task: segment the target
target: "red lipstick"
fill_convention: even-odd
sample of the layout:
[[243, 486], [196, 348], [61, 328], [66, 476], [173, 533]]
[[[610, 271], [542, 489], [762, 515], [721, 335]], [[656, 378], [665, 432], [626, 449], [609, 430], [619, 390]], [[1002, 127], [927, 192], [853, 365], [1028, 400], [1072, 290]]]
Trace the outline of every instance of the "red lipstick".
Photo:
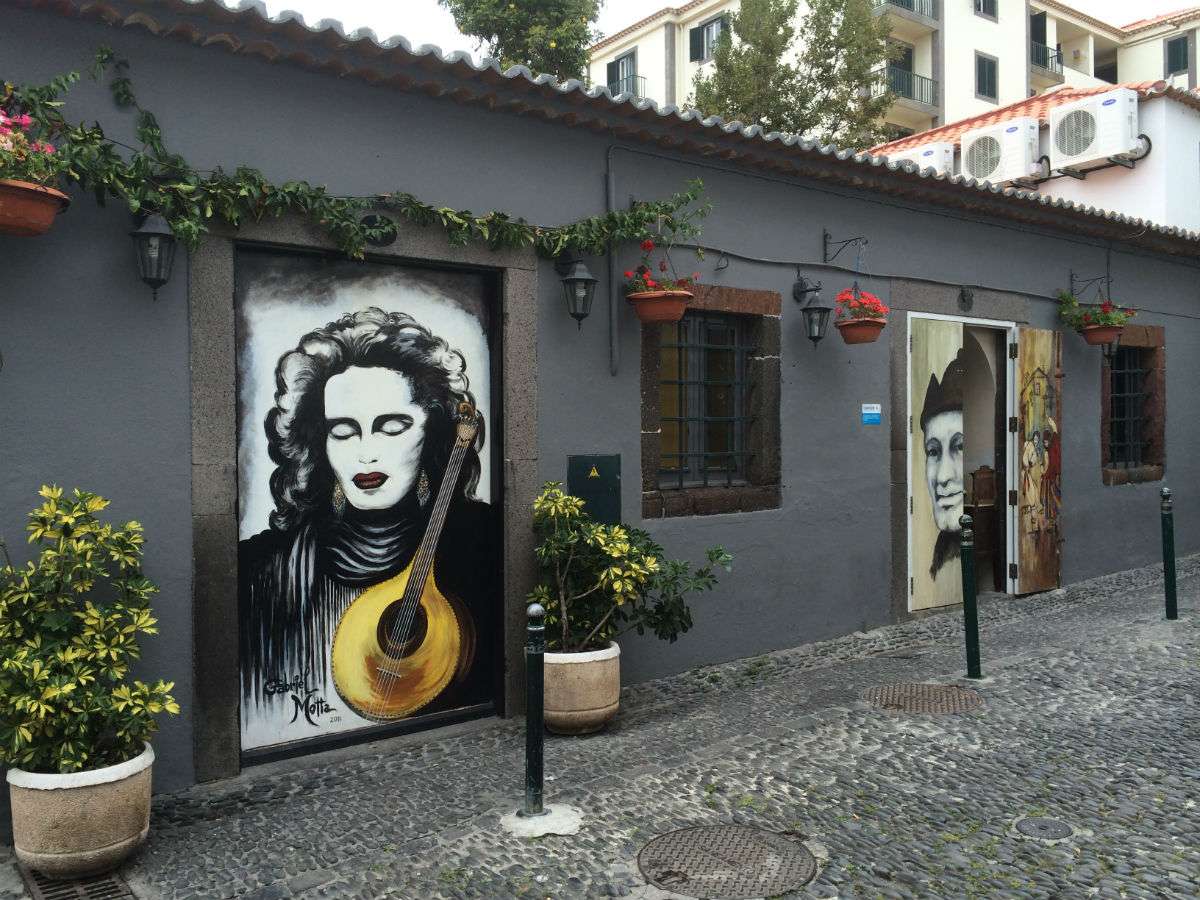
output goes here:
[[352, 479], [355, 485], [361, 490], [372, 490], [380, 487], [385, 483], [388, 478], [386, 474], [378, 472], [356, 474]]

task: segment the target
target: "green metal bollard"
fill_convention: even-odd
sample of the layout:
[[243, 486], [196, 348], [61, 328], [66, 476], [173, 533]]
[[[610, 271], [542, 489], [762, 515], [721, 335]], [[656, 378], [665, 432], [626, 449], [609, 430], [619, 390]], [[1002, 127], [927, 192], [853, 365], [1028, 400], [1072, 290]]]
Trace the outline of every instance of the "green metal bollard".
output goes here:
[[544, 694], [545, 610], [540, 604], [534, 603], [527, 608], [528, 623], [527, 628], [526, 660], [527, 684], [525, 796], [524, 807], [518, 811], [518, 816], [529, 817], [546, 815], [543, 805], [544, 777]]
[[964, 622], [967, 662], [967, 678], [982, 679], [981, 671], [974, 552], [973, 519], [968, 515], [964, 515], [959, 519], [962, 530], [960, 552], [963, 593]]
[[1161, 510], [1164, 582], [1167, 620], [1178, 620], [1176, 584], [1176, 562], [1174, 544], [1173, 519], [1173, 503], [1170, 488], [1162, 487], [1161, 492]]

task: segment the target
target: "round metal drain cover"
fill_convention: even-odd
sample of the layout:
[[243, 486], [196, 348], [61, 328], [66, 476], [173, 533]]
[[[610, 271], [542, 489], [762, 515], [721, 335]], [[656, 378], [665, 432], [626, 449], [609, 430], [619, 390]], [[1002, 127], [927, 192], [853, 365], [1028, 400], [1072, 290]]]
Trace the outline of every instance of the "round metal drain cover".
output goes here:
[[740, 900], [776, 895], [799, 889], [816, 875], [816, 860], [804, 845], [780, 834], [744, 825], [719, 825], [687, 828], [662, 835], [649, 842], [638, 855], [638, 865], [647, 881], [659, 888], [684, 896], [706, 900]]
[[1042, 840], [1060, 840], [1072, 836], [1073, 832], [1070, 826], [1063, 821], [1047, 817], [1028, 817], [1020, 820], [1015, 824], [1017, 829], [1022, 835]]
[[870, 688], [861, 694], [862, 699], [881, 709], [915, 713], [945, 714], [966, 712], [980, 708], [983, 702], [982, 697], [977, 692], [960, 686], [922, 683], [884, 685]]

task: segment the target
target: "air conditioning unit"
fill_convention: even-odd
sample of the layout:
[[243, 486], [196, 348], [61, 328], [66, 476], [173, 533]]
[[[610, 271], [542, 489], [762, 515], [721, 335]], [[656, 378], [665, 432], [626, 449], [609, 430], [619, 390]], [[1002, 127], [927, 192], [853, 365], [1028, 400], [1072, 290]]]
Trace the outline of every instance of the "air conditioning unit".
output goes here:
[[950, 142], [936, 142], [919, 146], [903, 151], [888, 155], [888, 159], [895, 162], [905, 161], [915, 163], [920, 171], [931, 167], [939, 174], [953, 174], [954, 144]]
[[1138, 130], [1138, 100], [1136, 91], [1125, 88], [1119, 88], [1050, 109], [1050, 163], [1052, 169], [1079, 171], [1117, 159], [1134, 159], [1143, 152]]
[[961, 140], [960, 175], [1000, 185], [1041, 174], [1039, 142], [1039, 123], [1037, 118], [1028, 116], [1013, 119], [963, 133]]

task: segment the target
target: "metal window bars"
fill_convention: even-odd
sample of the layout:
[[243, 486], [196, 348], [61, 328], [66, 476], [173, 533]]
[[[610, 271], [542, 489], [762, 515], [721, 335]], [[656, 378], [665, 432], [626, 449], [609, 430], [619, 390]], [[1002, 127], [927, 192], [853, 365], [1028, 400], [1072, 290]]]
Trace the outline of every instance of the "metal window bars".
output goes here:
[[1118, 348], [1110, 367], [1109, 448], [1109, 465], [1118, 468], [1138, 467], [1144, 464], [1144, 451], [1146, 443], [1144, 419], [1147, 394], [1145, 389], [1146, 377], [1150, 370], [1143, 367], [1142, 348]]
[[747, 373], [747, 358], [756, 348], [746, 343], [744, 323], [738, 317], [715, 313], [690, 312], [677, 324], [664, 326], [661, 348], [660, 392], [662, 433], [659, 484], [661, 489], [681, 489], [686, 487], [745, 484], [748, 463], [755, 453], [748, 446], [747, 431], [754, 418], [750, 413], [747, 398], [750, 384]]

